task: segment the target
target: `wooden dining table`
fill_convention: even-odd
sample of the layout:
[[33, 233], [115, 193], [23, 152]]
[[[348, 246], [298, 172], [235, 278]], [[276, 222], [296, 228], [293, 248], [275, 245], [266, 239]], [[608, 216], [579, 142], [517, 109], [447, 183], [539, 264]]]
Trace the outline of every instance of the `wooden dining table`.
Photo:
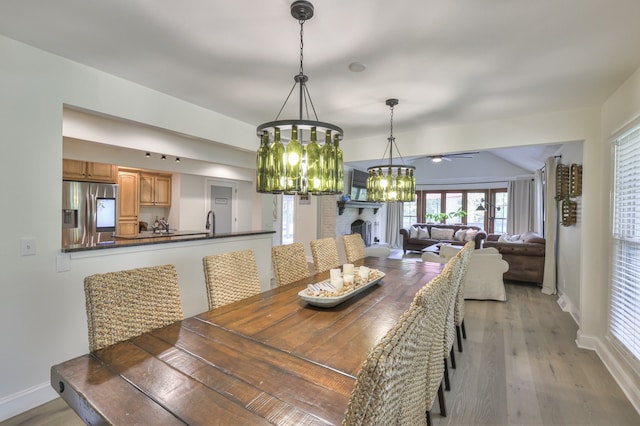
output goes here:
[[368, 257], [354, 264], [381, 270], [385, 275], [378, 283], [334, 307], [313, 307], [297, 295], [309, 285], [329, 278], [328, 271], [183, 320], [167, 326], [51, 367], [51, 385], [87, 424], [225, 424], [243, 424], [312, 425], [341, 424], [358, 371], [369, 352], [409, 306], [417, 291], [441, 271], [442, 264]]

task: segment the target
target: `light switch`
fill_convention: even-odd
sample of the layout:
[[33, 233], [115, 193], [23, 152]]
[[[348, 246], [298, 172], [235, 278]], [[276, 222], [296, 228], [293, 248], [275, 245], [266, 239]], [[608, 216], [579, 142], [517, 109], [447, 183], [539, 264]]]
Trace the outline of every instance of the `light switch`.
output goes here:
[[34, 238], [22, 238], [20, 241], [20, 255], [22, 256], [26, 256], [35, 255], [36, 253], [36, 239]]

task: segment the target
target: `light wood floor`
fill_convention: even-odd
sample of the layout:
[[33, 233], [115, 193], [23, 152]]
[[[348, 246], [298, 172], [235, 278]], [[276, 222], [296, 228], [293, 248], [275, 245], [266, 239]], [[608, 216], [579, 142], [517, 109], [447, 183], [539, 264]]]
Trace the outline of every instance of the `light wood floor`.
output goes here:
[[[465, 319], [467, 334], [462, 353], [456, 352], [457, 369], [450, 370], [452, 389], [445, 397], [449, 414], [447, 418], [440, 417], [436, 401], [433, 414], [434, 426], [455, 425], [640, 425], [640, 416], [628, 401], [594, 352], [577, 348], [575, 342], [577, 327], [569, 315], [562, 312], [556, 302], [556, 297], [543, 295], [538, 287], [519, 284], [506, 284], [508, 302], [467, 301]], [[81, 425], [80, 419], [60, 398], [6, 421], [1, 425]]]

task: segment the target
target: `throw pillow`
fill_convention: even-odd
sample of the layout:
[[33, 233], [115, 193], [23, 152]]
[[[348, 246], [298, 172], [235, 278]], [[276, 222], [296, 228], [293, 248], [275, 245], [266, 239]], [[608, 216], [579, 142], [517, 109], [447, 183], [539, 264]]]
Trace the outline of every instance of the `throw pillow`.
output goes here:
[[467, 229], [464, 240], [465, 242], [474, 241], [476, 236], [478, 232], [478, 230], [472, 229], [468, 230]]
[[409, 230], [410, 233], [409, 238], [411, 239], [418, 238], [418, 228], [411, 226]]
[[510, 234], [504, 233], [499, 237], [498, 242], [507, 242], [511, 241], [508, 239], [512, 236], [508, 235]]
[[459, 230], [454, 233], [454, 240], [462, 242], [463, 241], [465, 241], [465, 239], [467, 231], [462, 229]]
[[430, 238], [429, 233], [427, 228], [419, 228], [417, 232], [419, 240], [420, 239], [428, 239]]
[[452, 229], [445, 229], [433, 227], [431, 229], [431, 238], [438, 240], [449, 240], [453, 239], [454, 234], [454, 230]]

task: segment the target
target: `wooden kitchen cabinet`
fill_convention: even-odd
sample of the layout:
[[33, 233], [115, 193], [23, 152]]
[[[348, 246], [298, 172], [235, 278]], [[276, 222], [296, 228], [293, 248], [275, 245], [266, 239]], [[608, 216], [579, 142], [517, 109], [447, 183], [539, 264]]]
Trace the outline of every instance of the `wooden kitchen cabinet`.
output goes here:
[[117, 235], [127, 236], [138, 235], [139, 231], [139, 172], [120, 170], [118, 173], [118, 199], [119, 197], [118, 208], [119, 215]]
[[140, 172], [140, 205], [144, 206], [171, 207], [171, 175]]
[[117, 167], [111, 164], [99, 163], [67, 159], [63, 159], [63, 179], [68, 180], [99, 182], [110, 183], [116, 183], [117, 179]]

